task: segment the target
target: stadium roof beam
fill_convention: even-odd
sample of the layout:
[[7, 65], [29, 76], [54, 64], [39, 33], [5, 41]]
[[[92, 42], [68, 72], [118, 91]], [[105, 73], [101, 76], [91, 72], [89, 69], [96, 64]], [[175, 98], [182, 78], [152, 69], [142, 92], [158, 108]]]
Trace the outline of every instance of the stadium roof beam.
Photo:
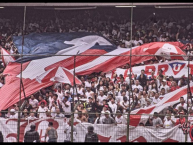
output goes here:
[[160, 6], [165, 5], [169, 6], [171, 5], [176, 6], [189, 5], [193, 5], [193, 3], [49, 3], [45, 2], [47, 3], [0, 3], [0, 6], [120, 6], [124, 5], [124, 6], [128, 5], [143, 6], [156, 6], [154, 5]]

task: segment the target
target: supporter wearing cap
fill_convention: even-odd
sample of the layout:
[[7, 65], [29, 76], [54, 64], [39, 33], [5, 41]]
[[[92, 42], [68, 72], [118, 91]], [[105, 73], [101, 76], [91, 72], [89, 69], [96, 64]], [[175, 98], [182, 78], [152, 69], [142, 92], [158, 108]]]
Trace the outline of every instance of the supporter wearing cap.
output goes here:
[[102, 123], [105, 124], [116, 124], [115, 120], [111, 117], [110, 116], [108, 111], [105, 112], [105, 116], [102, 120]]
[[164, 80], [163, 79], [162, 84], [159, 88], [159, 90], [160, 92], [163, 87], [165, 90], [165, 94], [169, 93], [169, 89], [170, 89], [168, 85], [167, 86], [167, 82], [168, 81]]
[[11, 109], [10, 111], [10, 115], [9, 118], [12, 119], [18, 119], [18, 113], [16, 113], [15, 109]]
[[106, 112], [108, 112], [110, 115], [109, 106], [108, 105], [104, 105], [102, 110], [101, 113], [101, 117], [104, 117]]

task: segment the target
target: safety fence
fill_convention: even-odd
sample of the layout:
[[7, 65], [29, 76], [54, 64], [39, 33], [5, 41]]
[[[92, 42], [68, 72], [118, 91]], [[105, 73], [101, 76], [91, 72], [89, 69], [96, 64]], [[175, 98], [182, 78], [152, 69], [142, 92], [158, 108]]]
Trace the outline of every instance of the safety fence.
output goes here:
[[[57, 142], [62, 142], [66, 141], [75, 142], [85, 142], [85, 137], [88, 132], [88, 126], [94, 126], [94, 132], [97, 134], [99, 142], [192, 142], [193, 134], [192, 116], [188, 117], [188, 123], [186, 124], [184, 123], [176, 125], [172, 125], [169, 127], [166, 125], [158, 127], [152, 126], [147, 123], [143, 124], [140, 124], [136, 126], [129, 126], [128, 128], [129, 119], [127, 119], [128, 114], [122, 114], [122, 123], [120, 124], [115, 121], [114, 123], [104, 124], [104, 122], [94, 123], [90, 123], [80, 119], [80, 120], [76, 117], [74, 118], [73, 116], [78, 116], [77, 114], [71, 116], [71, 118], [61, 117], [51, 117], [31, 119], [21, 119], [19, 129], [18, 126], [18, 119], [8, 119], [1, 117], [0, 120], [0, 126], [2, 134], [3, 134], [4, 142], [17, 142], [18, 130], [20, 130], [19, 137], [19, 142], [24, 142], [24, 138], [26, 131], [29, 131], [32, 124], [35, 124], [36, 128], [35, 130], [39, 133], [40, 138], [40, 142], [47, 142], [49, 138], [47, 137], [45, 141], [45, 133], [49, 122], [53, 122], [53, 126], [56, 130], [58, 135]], [[172, 117], [175, 122], [179, 119], [179, 115]], [[159, 118], [163, 118], [167, 115], [159, 114]], [[102, 121], [106, 117], [103, 113]], [[148, 118], [153, 116], [144, 115]], [[141, 116], [137, 115], [129, 114], [132, 116]], [[97, 120], [96, 116], [93, 120]], [[70, 120], [74, 122], [73, 125]], [[184, 115], [185, 119], [187, 116]], [[126, 122], [123, 121], [125, 118]], [[70, 133], [73, 131], [73, 134]], [[114, 118], [112, 117], [114, 121]]]

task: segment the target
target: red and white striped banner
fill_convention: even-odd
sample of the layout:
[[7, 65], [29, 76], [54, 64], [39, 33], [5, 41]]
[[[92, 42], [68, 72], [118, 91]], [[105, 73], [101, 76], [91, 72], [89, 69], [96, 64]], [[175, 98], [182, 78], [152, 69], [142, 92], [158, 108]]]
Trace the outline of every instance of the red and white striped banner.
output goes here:
[[[185, 142], [185, 135], [182, 130], [179, 126], [176, 126], [172, 128], [168, 129], [160, 128], [148, 127], [144, 127], [140, 126], [134, 127], [130, 126], [129, 129], [129, 142]], [[95, 125], [88, 123], [74, 123], [77, 129], [77, 135], [75, 141], [76, 142], [84, 142], [85, 136], [87, 132], [87, 127], [91, 125], [94, 127], [94, 132], [98, 134], [99, 142], [126, 142], [127, 133], [127, 125], [123, 124], [113, 125], [115, 124], [95, 124]], [[21, 120], [20, 129], [20, 142], [23, 142], [24, 138], [24, 135], [26, 131], [30, 130], [30, 126], [31, 124], [35, 124], [36, 125], [36, 129], [39, 133], [41, 142], [44, 142], [44, 138], [46, 129], [48, 126], [48, 121], [52, 121], [56, 129], [58, 134], [58, 138], [57, 141], [59, 142], [63, 142], [65, 138], [66, 134], [64, 132], [64, 128], [66, 124], [65, 122], [64, 124], [64, 119], [54, 119], [48, 118], [46, 119], [42, 119], [30, 120], [29, 122], [26, 120]], [[16, 142], [17, 140], [17, 119], [2, 119], [4, 118], [0, 119], [0, 127], [4, 137], [4, 142]], [[191, 139], [190, 135], [192, 134], [188, 134], [187, 137], [187, 142], [191, 142]], [[189, 128], [191, 128], [189, 132], [191, 132], [192, 126]]]
[[[188, 61], [172, 60], [174, 61], [172, 61], [161, 63], [147, 65], [132, 67], [131, 69], [131, 73], [132, 75], [136, 74], [139, 75], [141, 74], [141, 70], [143, 69], [145, 70], [145, 74], [149, 77], [151, 76], [151, 71], [154, 71], [155, 76], [159, 75], [158, 74], [158, 72], [161, 68], [163, 70], [163, 74], [167, 76], [173, 76], [175, 78], [179, 78], [183, 76], [185, 77], [189, 77], [188, 76], [189, 73], [191, 74], [193, 75], [193, 62], [190, 61], [189, 66], [189, 72], [188, 74]], [[107, 73], [107, 75], [105, 76], [112, 78], [113, 74], [115, 74], [115, 73], [119, 76], [121, 74], [126, 78], [130, 73], [130, 69], [125, 69], [117, 68], [115, 71]]]

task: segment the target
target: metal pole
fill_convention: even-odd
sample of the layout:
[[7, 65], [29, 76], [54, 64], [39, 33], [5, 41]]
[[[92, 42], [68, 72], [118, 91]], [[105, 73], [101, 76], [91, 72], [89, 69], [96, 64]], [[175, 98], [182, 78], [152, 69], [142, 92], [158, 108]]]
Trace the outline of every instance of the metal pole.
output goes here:
[[[17, 142], [19, 142], [20, 136], [20, 121], [21, 107], [21, 93], [22, 89], [21, 91], [22, 83], [22, 63], [21, 61], [21, 66], [20, 81], [20, 89], [19, 104], [18, 118], [17, 131]], [[23, 52], [24, 38], [25, 24], [26, 9], [26, 5], [24, 8], [24, 20], [23, 24], [22, 39], [22, 48], [21, 59], [23, 56]]]
[[[130, 106], [130, 100], [131, 96], [129, 91], [129, 109], [127, 117], [127, 140], [125, 141], [129, 142], [129, 130], [130, 116], [131, 107]], [[132, 51], [132, 44], [130, 47], [130, 75], [131, 79], [130, 77], [130, 87], [132, 95], [132, 99], [133, 97], [133, 95], [131, 81], [132, 77], [131, 76], [131, 63]], [[133, 14], [133, 7], [131, 7], [131, 26], [130, 39], [131, 42], [132, 38], [132, 22], [133, 16], [132, 18]]]
[[[188, 97], [188, 93], [191, 92], [190, 87], [189, 74], [189, 61], [190, 63], [189, 58], [189, 54], [188, 57], [188, 81], [187, 94], [187, 100], [186, 98], [187, 102], [187, 112], [186, 119], [186, 123], [188, 123], [188, 118], [189, 112], [188, 107], [189, 109]], [[185, 137], [185, 142], [187, 142], [187, 136], [188, 138], [187, 134], [188, 135], [186, 132]]]
[[75, 68], [76, 64], [75, 66], [76, 62], [76, 56], [77, 54], [78, 56], [79, 50], [76, 55], [75, 54], [74, 57], [74, 69], [73, 82], [73, 95], [72, 99], [73, 103], [72, 102], [73, 107], [72, 105], [73, 110], [72, 111], [71, 124], [71, 142], [73, 142], [73, 129], [74, 115], [75, 110], [74, 105], [74, 98], [75, 94], [74, 96], [75, 92], [75, 88], [76, 90], [76, 95], [77, 93], [76, 85], [75, 78]]

